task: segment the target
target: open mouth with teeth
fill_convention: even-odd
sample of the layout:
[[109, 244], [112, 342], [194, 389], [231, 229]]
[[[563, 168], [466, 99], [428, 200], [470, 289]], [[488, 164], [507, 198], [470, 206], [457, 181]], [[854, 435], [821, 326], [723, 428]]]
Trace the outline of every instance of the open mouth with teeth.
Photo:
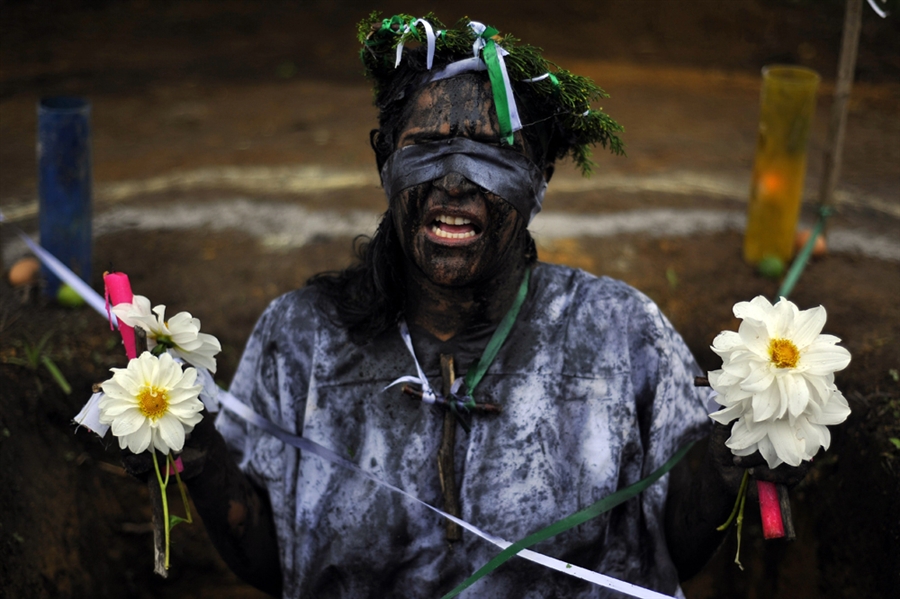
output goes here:
[[464, 217], [440, 214], [434, 219], [429, 228], [430, 232], [435, 236], [443, 240], [464, 240], [476, 237], [480, 232], [480, 228], [469, 219]]

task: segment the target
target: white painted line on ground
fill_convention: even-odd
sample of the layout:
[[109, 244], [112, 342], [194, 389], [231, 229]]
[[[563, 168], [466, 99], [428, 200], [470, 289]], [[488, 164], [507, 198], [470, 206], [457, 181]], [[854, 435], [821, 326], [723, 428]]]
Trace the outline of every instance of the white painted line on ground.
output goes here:
[[[300, 205], [244, 200], [234, 200], [170, 206], [125, 206], [110, 208], [94, 218], [94, 235], [98, 237], [126, 230], [147, 231], [173, 231], [208, 228], [214, 231], [234, 230], [245, 233], [259, 240], [262, 245], [272, 250], [284, 250], [302, 247], [316, 238], [352, 237], [359, 234], [373, 234], [380, 216], [377, 212], [363, 211], [342, 212], [323, 210], [311, 210]], [[666, 209], [638, 210], [605, 214], [579, 214], [548, 211], [538, 215], [530, 227], [538, 242], [564, 238], [589, 237], [599, 238], [627, 234], [641, 234], [656, 237], [677, 237], [731, 230], [742, 231], [746, 222], [744, 212], [735, 210]], [[830, 252], [856, 254], [892, 261], [900, 261], [900, 240], [872, 234], [866, 231], [833, 228], [829, 233]], [[4, 263], [8, 264], [25, 253], [25, 246], [11, 238], [3, 248]]]
[[[354, 189], [371, 188], [374, 194], [380, 193], [380, 180], [374, 168], [358, 169], [336, 169], [319, 165], [302, 166], [254, 167], [213, 167], [167, 174], [146, 179], [98, 184], [95, 189], [95, 199], [98, 206], [120, 202], [151, 193], [182, 192], [202, 189], [235, 191], [250, 194], [258, 193], [303, 194]], [[749, 174], [746, 179], [693, 171], [673, 171], [650, 175], [632, 175], [612, 173], [596, 174], [589, 178], [563, 174], [553, 179], [548, 190], [548, 195], [602, 191], [625, 193], [659, 193], [738, 201], [746, 201], [749, 191]], [[870, 208], [900, 219], [900, 204], [874, 195], [840, 189], [834, 195], [838, 204]], [[13, 222], [36, 216], [38, 208], [36, 200], [18, 201], [6, 198], [3, 202], [6, 219]], [[804, 200], [808, 203], [815, 203], [814, 191], [809, 190]]]

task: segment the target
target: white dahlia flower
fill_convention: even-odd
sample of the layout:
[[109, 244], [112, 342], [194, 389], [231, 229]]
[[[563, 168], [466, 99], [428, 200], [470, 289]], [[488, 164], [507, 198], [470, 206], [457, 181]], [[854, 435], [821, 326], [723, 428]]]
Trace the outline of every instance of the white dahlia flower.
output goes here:
[[828, 449], [831, 439], [827, 426], [842, 423], [850, 413], [847, 401], [834, 384], [834, 372], [844, 369], [850, 362], [850, 352], [836, 345], [841, 339], [820, 333], [826, 321], [826, 311], [822, 306], [802, 311], [783, 297], [773, 306], [766, 298], [759, 296], [749, 302], [739, 302], [734, 307], [734, 315], [742, 320], [738, 332], [724, 331], [715, 338], [712, 348], [723, 360], [723, 368], [709, 373], [709, 382], [718, 395], [715, 400], [725, 408], [709, 416], [724, 425], [736, 420], [726, 444], [736, 456], [747, 456], [759, 450], [771, 469], [783, 463], [796, 467], [804, 460], [810, 460], [821, 447]]
[[139, 357], [129, 361], [127, 368], [112, 368], [113, 377], [102, 384], [104, 394], [99, 403], [100, 422], [111, 425], [113, 435], [118, 437], [120, 447], [129, 449], [134, 453], [140, 453], [152, 446], [163, 454], [181, 451], [184, 445], [185, 437], [202, 418], [203, 405], [198, 397], [202, 386], [195, 384], [197, 372], [194, 368], [183, 369], [167, 352], [158, 357], [144, 351]]
[[221, 346], [216, 336], [200, 333], [200, 320], [191, 316], [189, 312], [180, 312], [167, 321], [165, 317], [165, 305], [159, 305], [151, 309], [150, 301], [144, 296], [134, 295], [131, 303], [121, 303], [111, 309], [126, 325], [142, 328], [146, 333], [148, 349], [152, 350], [158, 344], [165, 346], [191, 365], [208, 369], [212, 373], [216, 373], [216, 361], [214, 356], [221, 351]]

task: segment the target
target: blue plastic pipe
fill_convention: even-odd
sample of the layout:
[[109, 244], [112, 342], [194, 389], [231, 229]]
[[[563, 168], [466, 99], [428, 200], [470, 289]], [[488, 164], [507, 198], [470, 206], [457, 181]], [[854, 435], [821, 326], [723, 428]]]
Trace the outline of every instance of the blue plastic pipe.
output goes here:
[[[38, 106], [38, 146], [37, 151], [39, 178], [39, 228], [41, 245], [87, 282], [91, 282], [92, 232], [91, 130], [90, 125], [91, 105], [86, 99], [75, 97], [51, 97], [41, 99]], [[47, 296], [56, 297], [61, 283], [56, 275], [44, 268]]]

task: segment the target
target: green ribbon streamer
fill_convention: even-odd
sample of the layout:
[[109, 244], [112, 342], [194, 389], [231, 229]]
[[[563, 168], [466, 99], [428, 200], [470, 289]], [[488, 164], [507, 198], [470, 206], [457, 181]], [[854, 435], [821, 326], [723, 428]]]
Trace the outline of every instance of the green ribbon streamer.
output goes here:
[[821, 206], [819, 209], [819, 218], [807, 242], [795, 259], [783, 281], [775, 301], [782, 297], [788, 298], [799, 279], [807, 264], [812, 253], [816, 240], [823, 234], [825, 225], [827, 220], [833, 213], [833, 209], [828, 206]]
[[475, 367], [468, 370], [465, 377], [467, 393], [472, 396], [475, 388], [481, 380], [498, 353], [512, 328], [527, 295], [531, 273], [531, 269], [526, 269], [525, 275], [512, 305], [498, 326]]
[[483, 59], [486, 65], [492, 89], [499, 124], [503, 141], [512, 147], [514, 138], [510, 116], [509, 106], [505, 83], [497, 50], [496, 45], [490, 37], [497, 34], [497, 29], [489, 28], [480, 36], [485, 38], [485, 45], [483, 49]]
[[684, 458], [695, 442], [691, 442], [680, 449], [665, 463], [647, 477], [598, 501], [590, 506], [555, 523], [511, 545], [462, 583], [441, 599], [451, 599], [476, 582], [497, 568], [519, 552], [553, 536], [557, 535], [606, 512], [640, 493], [668, 472], [679, 462]]
[[549, 73], [549, 78], [552, 83], [553, 87], [553, 93], [557, 95], [561, 94], [560, 89], [560, 84], [558, 79], [553, 73]]

